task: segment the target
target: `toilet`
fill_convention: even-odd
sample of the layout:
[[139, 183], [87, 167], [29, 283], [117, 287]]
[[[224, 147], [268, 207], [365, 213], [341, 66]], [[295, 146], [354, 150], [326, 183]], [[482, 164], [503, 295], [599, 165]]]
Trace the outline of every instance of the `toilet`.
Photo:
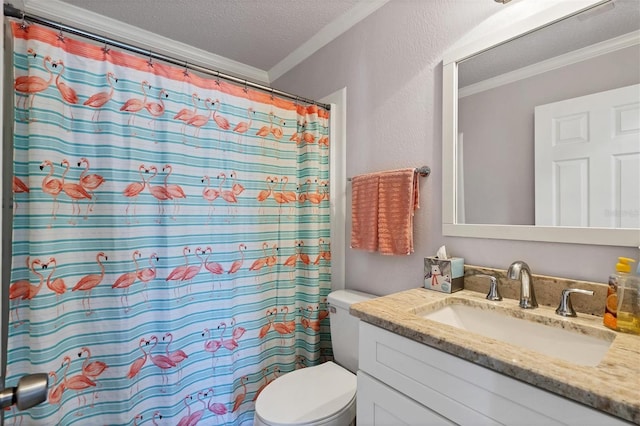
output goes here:
[[265, 387], [256, 400], [255, 409], [254, 426], [343, 426], [355, 424], [356, 410], [356, 392], [357, 382], [355, 374], [358, 368], [358, 329], [359, 319], [348, 314], [351, 304], [371, 299], [373, 295], [351, 290], [338, 290], [329, 294], [327, 299], [331, 308], [330, 321], [331, 337], [335, 362], [330, 361], [316, 366], [299, 369], [281, 376]]

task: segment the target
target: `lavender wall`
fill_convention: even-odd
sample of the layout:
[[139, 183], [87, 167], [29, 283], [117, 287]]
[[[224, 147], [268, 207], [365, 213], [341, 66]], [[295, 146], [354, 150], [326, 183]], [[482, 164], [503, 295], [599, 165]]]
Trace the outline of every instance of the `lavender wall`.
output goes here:
[[[387, 256], [346, 249], [346, 287], [382, 295], [421, 286], [423, 278], [423, 257], [434, 254], [440, 245], [445, 244], [453, 255], [465, 257], [466, 263], [506, 269], [513, 260], [521, 259], [529, 263], [534, 273], [604, 282], [615, 264], [616, 256], [637, 257], [638, 250], [629, 248], [448, 237], [442, 236], [441, 215], [442, 185], [441, 147], [442, 135], [442, 54], [460, 37], [504, 6], [494, 2], [471, 0], [426, 1], [393, 0], [273, 83], [274, 87], [310, 98], [320, 99], [343, 87], [347, 87], [347, 175], [427, 164], [432, 168], [432, 176], [421, 180], [421, 207], [415, 215], [415, 253], [409, 256]], [[350, 207], [348, 202], [346, 234], [348, 243], [350, 231]]]

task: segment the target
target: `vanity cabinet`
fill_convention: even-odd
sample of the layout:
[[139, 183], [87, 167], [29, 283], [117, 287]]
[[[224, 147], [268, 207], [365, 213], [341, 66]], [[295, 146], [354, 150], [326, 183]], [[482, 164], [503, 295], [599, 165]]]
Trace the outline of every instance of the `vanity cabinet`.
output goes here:
[[471, 425], [599, 425], [629, 425], [623, 420], [462, 359], [439, 350], [361, 321], [359, 333], [359, 364], [357, 392], [357, 423], [362, 426], [377, 425], [446, 425], [450, 424]]

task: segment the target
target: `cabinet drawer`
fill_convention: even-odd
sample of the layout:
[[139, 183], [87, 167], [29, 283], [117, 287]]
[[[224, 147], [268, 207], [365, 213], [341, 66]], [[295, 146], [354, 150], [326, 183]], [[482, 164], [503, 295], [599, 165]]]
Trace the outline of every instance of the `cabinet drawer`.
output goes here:
[[357, 410], [356, 420], [358, 425], [367, 426], [438, 425], [454, 425], [454, 424], [431, 410], [373, 378], [362, 371], [358, 371]]
[[623, 420], [501, 374], [425, 345], [361, 321], [359, 343], [359, 369], [458, 424], [488, 425], [501, 424], [532, 424], [555, 425], [566, 424], [581, 425], [617, 425], [628, 424]]

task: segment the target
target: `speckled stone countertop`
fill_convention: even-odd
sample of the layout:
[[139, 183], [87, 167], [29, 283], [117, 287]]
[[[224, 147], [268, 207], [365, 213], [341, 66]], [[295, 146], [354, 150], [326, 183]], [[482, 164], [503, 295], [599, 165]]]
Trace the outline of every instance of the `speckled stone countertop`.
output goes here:
[[[349, 312], [362, 320], [418, 342], [423, 343], [469, 361], [640, 425], [640, 336], [615, 332], [603, 326], [601, 317], [578, 313], [578, 317], [566, 319], [555, 314], [555, 308], [544, 306], [531, 310], [519, 309], [517, 300], [505, 299], [499, 302], [490, 302], [485, 299], [485, 294], [466, 289], [449, 295], [420, 288], [416, 288], [352, 305]], [[455, 297], [455, 303], [471, 305], [590, 335], [612, 340], [610, 348], [600, 363], [596, 367], [576, 365], [560, 359], [422, 318], [421, 315], [451, 303]]]

